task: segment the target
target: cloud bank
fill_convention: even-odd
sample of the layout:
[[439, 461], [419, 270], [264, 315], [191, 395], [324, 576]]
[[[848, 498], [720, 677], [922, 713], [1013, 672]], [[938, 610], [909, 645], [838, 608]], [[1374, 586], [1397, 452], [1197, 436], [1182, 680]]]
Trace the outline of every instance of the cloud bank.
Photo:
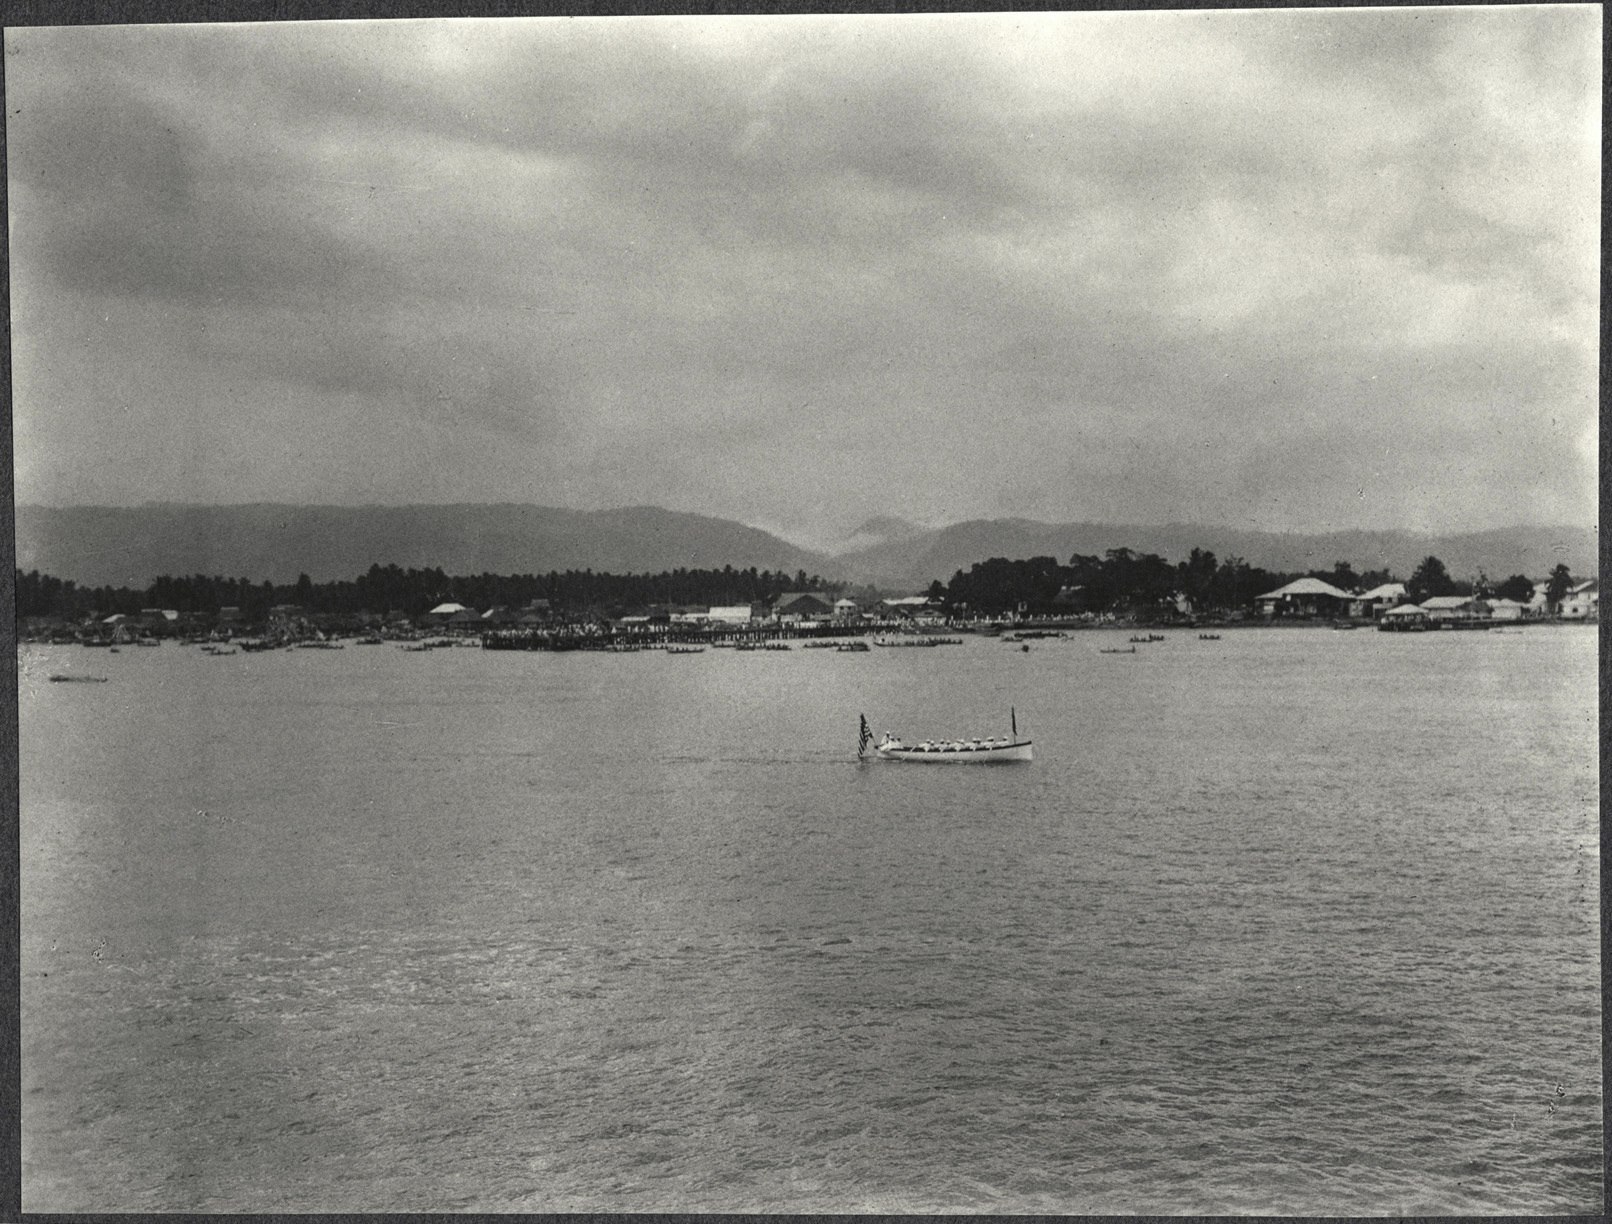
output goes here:
[[1058, 520], [1214, 523], [1279, 531], [1401, 527], [1442, 531], [1595, 519], [1600, 135], [1600, 12], [1588, 6], [1227, 12], [417, 21], [7, 30], [7, 97], [18, 501], [529, 502], [583, 508], [651, 502], [739, 519], [813, 542], [881, 513], [935, 522], [1007, 514]]

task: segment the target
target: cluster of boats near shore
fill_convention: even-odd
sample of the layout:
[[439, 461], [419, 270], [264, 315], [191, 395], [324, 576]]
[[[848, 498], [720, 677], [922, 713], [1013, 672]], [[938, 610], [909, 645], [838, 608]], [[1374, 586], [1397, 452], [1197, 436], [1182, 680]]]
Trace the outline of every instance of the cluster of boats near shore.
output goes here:
[[[809, 622], [800, 624], [688, 628], [579, 626], [490, 630], [470, 634], [438, 632], [437, 636], [368, 632], [343, 640], [333, 634], [250, 636], [215, 633], [207, 637], [167, 638], [143, 637], [113, 641], [96, 637], [74, 639], [81, 645], [106, 649], [113, 653], [130, 646], [148, 648], [164, 645], [195, 646], [212, 657], [280, 650], [341, 650], [349, 646], [389, 646], [415, 654], [450, 648], [560, 652], [575, 651], [626, 653], [657, 651], [684, 656], [721, 648], [737, 651], [788, 651], [797, 647], [859, 654], [875, 649], [935, 648], [962, 645], [966, 639], [952, 626], [931, 625], [870, 631]], [[1074, 640], [1085, 636], [1078, 628], [1022, 625], [989, 633], [964, 627], [966, 636], [998, 640], [1025, 652], [1041, 642]], [[1502, 628], [1486, 622], [1449, 621], [1413, 623], [1380, 623], [1373, 627], [1390, 632], [1423, 632], [1439, 629], [1484, 629], [1494, 632], [1518, 632], [1517, 627]], [[1139, 648], [1166, 642], [1166, 633], [1151, 631], [1132, 634], [1122, 646], [1099, 646], [1102, 655], [1136, 655]], [[1219, 631], [1195, 633], [1199, 642], [1219, 642], [1223, 634]], [[1346, 621], [1312, 628], [1354, 629], [1366, 626]]]
[[841, 629], [832, 635], [774, 630], [715, 634], [620, 633], [526, 630], [485, 632], [476, 642], [487, 650], [574, 651], [593, 651], [617, 653], [660, 651], [676, 654], [701, 653], [710, 648], [740, 651], [789, 651], [796, 647], [852, 653], [870, 652], [873, 648], [927, 648], [962, 645], [962, 637], [920, 633], [891, 634], [874, 637], [870, 643], [865, 636], [848, 635]]

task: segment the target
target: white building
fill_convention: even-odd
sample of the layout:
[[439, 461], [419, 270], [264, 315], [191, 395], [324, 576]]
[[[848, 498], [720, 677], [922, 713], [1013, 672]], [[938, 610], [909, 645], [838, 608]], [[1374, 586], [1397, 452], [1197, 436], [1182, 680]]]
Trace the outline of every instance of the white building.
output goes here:
[[1381, 625], [1402, 629], [1409, 627], [1420, 626], [1425, 627], [1428, 617], [1424, 609], [1415, 603], [1403, 603], [1385, 611], [1380, 618]]
[[1598, 579], [1592, 579], [1572, 587], [1562, 601], [1561, 616], [1566, 619], [1598, 619]]
[[1274, 591], [1256, 597], [1256, 606], [1263, 615], [1274, 616], [1278, 610], [1288, 614], [1305, 615], [1340, 615], [1345, 613], [1352, 598], [1350, 594], [1320, 579], [1305, 577], [1293, 581]]
[[445, 625], [461, 614], [472, 611], [464, 605], [454, 602], [445, 602], [431, 609], [426, 615], [426, 619], [432, 624]]
[[896, 616], [906, 618], [916, 621], [932, 621], [938, 619], [940, 610], [936, 604], [925, 595], [914, 595], [897, 598], [889, 598], [881, 600], [881, 607], [885, 617]]
[[750, 604], [730, 606], [715, 606], [710, 608], [707, 619], [713, 622], [736, 624], [748, 623], [752, 618], [752, 608]]
[[1424, 600], [1421, 605], [1431, 621], [1467, 620], [1488, 616], [1488, 609], [1484, 603], [1469, 596], [1454, 595], [1431, 597]]
[[1353, 598], [1350, 609], [1352, 616], [1367, 617], [1376, 617], [1388, 609], [1408, 601], [1408, 594], [1404, 583], [1395, 582], [1382, 584]]

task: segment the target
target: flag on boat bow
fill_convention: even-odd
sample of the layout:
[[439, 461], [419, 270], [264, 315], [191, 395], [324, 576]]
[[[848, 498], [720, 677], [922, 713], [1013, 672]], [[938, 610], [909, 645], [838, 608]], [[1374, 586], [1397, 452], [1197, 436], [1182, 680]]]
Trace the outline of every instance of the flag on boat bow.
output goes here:
[[862, 758], [865, 754], [866, 748], [873, 738], [864, 714], [860, 719], [858, 757]]

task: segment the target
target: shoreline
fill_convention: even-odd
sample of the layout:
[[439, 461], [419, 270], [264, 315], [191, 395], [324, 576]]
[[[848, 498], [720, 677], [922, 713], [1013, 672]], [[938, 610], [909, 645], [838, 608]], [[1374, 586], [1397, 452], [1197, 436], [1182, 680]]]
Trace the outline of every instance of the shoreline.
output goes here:
[[[852, 649], [960, 646], [964, 637], [999, 640], [1023, 646], [1093, 633], [1176, 633], [1214, 640], [1225, 632], [1384, 631], [1379, 621], [1339, 621], [1317, 618], [1285, 618], [1232, 621], [1141, 619], [1095, 623], [1052, 617], [1005, 623], [941, 623], [916, 626], [885, 623], [857, 625], [759, 623], [755, 625], [620, 627], [573, 622], [548, 628], [459, 632], [447, 629], [383, 633], [372, 629], [276, 633], [259, 630], [202, 636], [166, 636], [124, 640], [18, 636], [17, 645], [75, 646], [99, 650], [150, 648], [166, 644], [252, 653], [286, 649], [344, 649], [348, 646], [388, 646], [418, 652], [448, 648], [477, 648], [496, 651], [654, 650], [678, 648], [752, 650], [848, 647]], [[1581, 626], [1600, 627], [1598, 618], [1532, 618], [1519, 620], [1467, 621], [1427, 625], [1413, 632], [1432, 633], [1544, 630]]]

